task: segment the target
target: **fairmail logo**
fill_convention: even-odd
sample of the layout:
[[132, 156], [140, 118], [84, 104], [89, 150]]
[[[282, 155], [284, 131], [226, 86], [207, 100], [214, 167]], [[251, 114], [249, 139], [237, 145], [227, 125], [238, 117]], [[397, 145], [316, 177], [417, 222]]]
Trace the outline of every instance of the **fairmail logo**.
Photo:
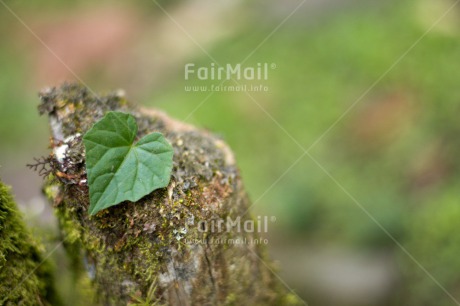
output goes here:
[[200, 220], [197, 225], [198, 232], [210, 232], [214, 233], [231, 232], [235, 232], [239, 233], [243, 232], [248, 233], [268, 233], [269, 223], [272, 223], [276, 221], [276, 217], [272, 216], [271, 217], [265, 216], [258, 216], [254, 219], [243, 219], [239, 216], [234, 219], [227, 217], [226, 219], [206, 220]]
[[189, 80], [192, 78], [197, 78], [198, 80], [225, 81], [229, 80], [242, 81], [252, 81], [254, 80], [259, 81], [268, 80], [269, 76], [269, 71], [276, 68], [276, 64], [262, 63], [257, 63], [256, 66], [249, 66], [243, 67], [242, 64], [234, 64], [219, 65], [212, 63], [208, 66], [203, 66], [197, 67], [197, 65], [193, 63], [186, 63], [184, 70], [184, 74], [185, 80]]

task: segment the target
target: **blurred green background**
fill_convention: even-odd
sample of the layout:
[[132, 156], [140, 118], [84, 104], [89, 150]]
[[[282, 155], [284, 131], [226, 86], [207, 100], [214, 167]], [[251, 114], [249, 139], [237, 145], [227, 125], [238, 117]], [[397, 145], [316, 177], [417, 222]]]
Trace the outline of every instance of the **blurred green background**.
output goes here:
[[[47, 154], [48, 135], [46, 118], [38, 117], [38, 90], [78, 77], [96, 91], [105, 92], [123, 87], [129, 99], [145, 106], [162, 109], [174, 117], [213, 131], [227, 141], [235, 151], [246, 187], [255, 203], [252, 214], [274, 216], [276, 220], [267, 236], [272, 259], [278, 260], [281, 278], [310, 305], [459, 305], [460, 295], [460, 239], [457, 230], [460, 226], [460, 138], [460, 4], [448, 11], [456, 1], [444, 0], [361, 1], [357, 0], [307, 0], [291, 15], [301, 1], [207, 1], [158, 1], [168, 15], [152, 1], [75, 1], [71, 3], [47, 0], [36, 4], [25, 1], [4, 1], [17, 17], [0, 3], [0, 177], [12, 186], [26, 218], [50, 246], [56, 243], [50, 229], [55, 227], [51, 210], [40, 196], [40, 177], [24, 166], [35, 157]], [[259, 63], [275, 64], [264, 84], [269, 92], [187, 92], [184, 86], [220, 84], [216, 81], [184, 80], [184, 65], [210, 66], [213, 61], [203, 50], [221, 64], [239, 64], [250, 54], [243, 66], [255, 66]], [[70, 277], [63, 276], [61, 292], [74, 304]], [[304, 147], [331, 174], [332, 180], [309, 156], [302, 156]], [[352, 109], [335, 125], [336, 120], [353, 105]], [[57, 255], [56, 265], [66, 265]]]

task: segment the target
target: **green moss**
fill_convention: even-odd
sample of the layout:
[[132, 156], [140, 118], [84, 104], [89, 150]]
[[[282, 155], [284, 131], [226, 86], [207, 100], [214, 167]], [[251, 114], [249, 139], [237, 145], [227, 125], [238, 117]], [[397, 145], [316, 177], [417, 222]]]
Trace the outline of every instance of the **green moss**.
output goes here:
[[60, 303], [54, 290], [50, 263], [44, 260], [42, 255], [43, 247], [35, 241], [27, 230], [23, 222], [8, 188], [0, 181], [0, 305], [59, 305]]

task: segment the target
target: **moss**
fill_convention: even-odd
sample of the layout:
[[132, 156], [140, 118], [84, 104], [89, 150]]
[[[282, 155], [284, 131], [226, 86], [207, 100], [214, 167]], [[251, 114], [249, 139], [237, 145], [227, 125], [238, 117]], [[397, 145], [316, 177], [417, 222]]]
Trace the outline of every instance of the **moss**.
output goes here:
[[50, 263], [44, 260], [42, 255], [43, 247], [33, 239], [22, 220], [21, 216], [7, 187], [0, 181], [0, 305], [59, 305], [60, 302], [56, 295], [53, 285], [52, 269]]

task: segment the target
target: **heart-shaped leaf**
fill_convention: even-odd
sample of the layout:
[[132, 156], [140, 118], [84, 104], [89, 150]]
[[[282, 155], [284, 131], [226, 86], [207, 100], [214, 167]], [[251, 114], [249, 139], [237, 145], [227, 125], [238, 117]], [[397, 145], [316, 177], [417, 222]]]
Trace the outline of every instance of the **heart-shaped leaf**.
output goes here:
[[150, 133], [134, 144], [138, 128], [135, 118], [129, 114], [118, 112], [109, 112], [84, 135], [83, 140], [86, 151], [86, 166], [90, 198], [89, 214], [93, 215], [99, 211], [127, 200], [135, 202], [156, 189], [166, 187], [169, 183], [172, 167], [173, 149], [161, 133]]

